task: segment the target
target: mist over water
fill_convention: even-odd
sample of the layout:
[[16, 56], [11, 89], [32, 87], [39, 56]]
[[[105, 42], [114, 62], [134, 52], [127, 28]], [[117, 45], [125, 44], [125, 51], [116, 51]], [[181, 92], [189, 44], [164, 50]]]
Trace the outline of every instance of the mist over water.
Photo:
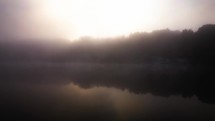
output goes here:
[[153, 121], [192, 120], [197, 121], [214, 120], [215, 104], [215, 98], [213, 94], [215, 89], [213, 85], [214, 75], [214, 51], [214, 38], [215, 29], [214, 25], [204, 25], [196, 32], [189, 30], [180, 31], [160, 30], [149, 33], [138, 33], [132, 34], [128, 37], [113, 38], [100, 41], [96, 39], [86, 37], [78, 41], [69, 44], [63, 40], [59, 41], [27, 40], [0, 40], [0, 99], [1, 117], [9, 120], [38, 121], [69, 121], [73, 120], [82, 121], [88, 120], [103, 121], [139, 121], [146, 120]]
[[215, 121], [215, 116], [214, 73], [215, 63], [215, 18], [214, 14], [215, 8], [215, 0], [0, 0], [0, 121], [95, 121]]

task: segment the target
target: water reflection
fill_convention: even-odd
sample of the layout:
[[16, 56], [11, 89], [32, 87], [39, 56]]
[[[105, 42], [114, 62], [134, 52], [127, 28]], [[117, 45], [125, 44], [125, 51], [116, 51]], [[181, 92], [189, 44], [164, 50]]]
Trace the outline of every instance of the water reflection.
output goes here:
[[89, 102], [92, 104], [96, 104], [96, 105], [100, 103], [107, 104], [114, 109], [116, 113], [116, 117], [114, 117], [118, 120], [141, 120], [145, 119], [149, 120], [159, 120], [163, 119], [168, 120], [166, 119], [175, 120], [180, 119], [180, 120], [189, 118], [194, 120], [215, 119], [215, 115], [214, 117], [213, 113], [215, 110], [215, 105], [211, 105], [205, 104], [199, 101], [196, 96], [194, 96], [190, 98], [184, 98], [181, 96], [171, 96], [167, 98], [159, 96], [154, 96], [148, 93], [149, 94], [139, 94], [131, 93], [127, 90], [120, 90], [115, 88], [99, 87], [95, 87], [87, 89], [80, 88], [79, 86], [72, 84], [68, 85], [70, 86], [66, 86], [66, 92], [76, 92], [77, 95], [81, 96], [81, 100], [87, 101], [83, 103]]
[[[179, 66], [174, 66], [170, 65], [156, 69], [149, 65], [139, 65], [135, 64], [127, 65], [119, 65], [83, 64], [66, 64], [62, 65], [52, 64], [37, 64], [21, 65], [17, 64], [11, 65], [1, 65], [0, 72], [0, 104], [1, 112], [0, 110], [1, 117], [9, 120], [20, 119], [18, 120], [41, 121], [69, 121], [73, 120], [82, 121], [90, 120], [109, 121], [140, 121], [144, 120], [151, 121], [158, 121], [163, 120], [167, 121], [188, 120], [198, 120], [202, 121], [215, 119], [215, 106], [212, 94], [210, 90], [212, 86], [205, 82], [200, 82], [196, 76], [190, 69]], [[212, 103], [208, 103], [205, 99], [209, 99]]]
[[131, 93], [127, 90], [122, 90], [114, 88], [102, 87], [94, 87], [86, 89], [82, 88], [75, 84], [71, 83], [72, 84], [56, 86], [58, 85], [39, 85], [19, 84], [19, 86], [11, 85], [3, 85], [8, 88], [1, 87], [1, 114], [8, 119], [13, 119], [32, 120], [30, 121], [39, 120], [48, 120], [52, 121], [71, 120], [93, 120], [116, 121], [122, 121], [157, 120], [183, 120], [187, 119], [194, 120], [208, 120], [215, 119], [214, 113], [215, 109], [215, 105], [211, 105], [207, 104], [201, 102], [194, 96], [190, 98], [184, 98], [181, 96], [171, 96], [167, 98], [159, 96], [154, 96], [150, 94], [139, 94]]
[[68, 84], [72, 82], [86, 89], [95, 86], [113, 87], [121, 89], [127, 89], [132, 92], [137, 93], [149, 93], [160, 96], [167, 97], [174, 95], [181, 95], [184, 97], [191, 97], [195, 95], [203, 102], [208, 103], [215, 104], [215, 98], [213, 93], [215, 89], [213, 85], [213, 81], [214, 77], [211, 71], [207, 71], [207, 67], [196, 68], [192, 68], [187, 65], [156, 64], [108, 64], [86, 63], [59, 64], [53, 63], [27, 63], [21, 64], [14, 63], [16, 64], [8, 64], [0, 65], [0, 83], [18, 83], [23, 82], [31, 84], [44, 84], [61, 85]]

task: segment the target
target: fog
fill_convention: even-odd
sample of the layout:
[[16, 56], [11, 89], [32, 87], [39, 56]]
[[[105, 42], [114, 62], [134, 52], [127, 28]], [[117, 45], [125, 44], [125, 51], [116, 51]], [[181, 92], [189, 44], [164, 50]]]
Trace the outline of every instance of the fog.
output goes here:
[[125, 1], [117, 0], [118, 1], [102, 0], [98, 1], [76, 0], [18, 0], [0, 0], [0, 26], [1, 24], [0, 33], [0, 38], [21, 39], [45, 39], [62, 38], [72, 40], [77, 39], [83, 36], [91, 36], [100, 38], [113, 37], [128, 35], [133, 32], [150, 32], [154, 30], [167, 28], [174, 30], [192, 29], [195, 31], [201, 26], [208, 23], [215, 24], [215, 18], [213, 14], [215, 4], [213, 0], [190, 0], [188, 1], [184, 0], [180, 1], [176, 0], [143, 0], [145, 1], [137, 0], [133, 1], [129, 0]]
[[[214, 51], [215, 25], [208, 24], [200, 27], [196, 31], [189, 29], [179, 30], [173, 31], [169, 29], [156, 30], [152, 32], [140, 32], [132, 33], [128, 36], [115, 37], [111, 38], [101, 38], [85, 37], [81, 38], [76, 41], [70, 42], [65, 39], [49, 39], [34, 38], [22, 39], [15, 34], [10, 33], [11, 37], [6, 37], [5, 31], [2, 31], [3, 35], [0, 41], [0, 99], [1, 117], [10, 120], [14, 119], [18, 120], [45, 121], [95, 120], [120, 121], [129, 121], [150, 120], [148, 121], [173, 120], [214, 120], [215, 105], [215, 98], [213, 94], [215, 88], [213, 84], [214, 76]], [[12, 32], [13, 29], [8, 31]]]

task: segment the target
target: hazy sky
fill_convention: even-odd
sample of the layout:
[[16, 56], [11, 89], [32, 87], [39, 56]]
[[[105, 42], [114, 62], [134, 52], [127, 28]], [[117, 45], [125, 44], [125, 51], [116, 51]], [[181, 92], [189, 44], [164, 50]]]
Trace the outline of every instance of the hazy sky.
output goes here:
[[0, 38], [58, 38], [75, 39], [81, 36], [106, 37], [110, 37], [124, 35], [128, 34], [132, 32], [143, 31], [151, 32], [152, 30], [169, 28], [173, 30], [186, 28], [195, 30], [204, 24], [210, 23], [215, 24], [215, 17], [214, 13], [215, 9], [215, 0], [0, 0]]

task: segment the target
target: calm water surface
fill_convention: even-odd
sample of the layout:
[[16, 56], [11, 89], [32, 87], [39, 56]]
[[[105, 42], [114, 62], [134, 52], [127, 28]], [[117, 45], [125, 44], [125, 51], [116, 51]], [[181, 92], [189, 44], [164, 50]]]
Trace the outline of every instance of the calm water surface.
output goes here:
[[[158, 69], [154, 70], [144, 65], [111, 65], [107, 66], [101, 65], [76, 65], [64, 66], [54, 65], [56, 66], [46, 64], [46, 66], [36, 65], [32, 66], [19, 66], [15, 65], [5, 66], [1, 66], [1, 77], [0, 94], [1, 98], [0, 102], [1, 114], [2, 118], [17, 120], [46, 121], [70, 121], [74, 120], [78, 121], [87, 120], [110, 121], [149, 121], [172, 120], [176, 121], [179, 120], [199, 120], [203, 121], [210, 120], [215, 120], [215, 103], [209, 103], [203, 99], [200, 95], [191, 89], [187, 90], [185, 85], [184, 87], [175, 86], [175, 84], [180, 85], [177, 80], [173, 78], [181, 75], [169, 76], [170, 80], [163, 75], [168, 72], [172, 67]], [[177, 68], [170, 74], [180, 73], [184, 72], [187, 68]], [[156, 73], [158, 77], [154, 78], [148, 75]], [[165, 79], [162, 83], [157, 78]], [[163, 74], [159, 76], [159, 70]], [[171, 86], [165, 86], [171, 84]], [[174, 82], [173, 84], [169, 82]]]

